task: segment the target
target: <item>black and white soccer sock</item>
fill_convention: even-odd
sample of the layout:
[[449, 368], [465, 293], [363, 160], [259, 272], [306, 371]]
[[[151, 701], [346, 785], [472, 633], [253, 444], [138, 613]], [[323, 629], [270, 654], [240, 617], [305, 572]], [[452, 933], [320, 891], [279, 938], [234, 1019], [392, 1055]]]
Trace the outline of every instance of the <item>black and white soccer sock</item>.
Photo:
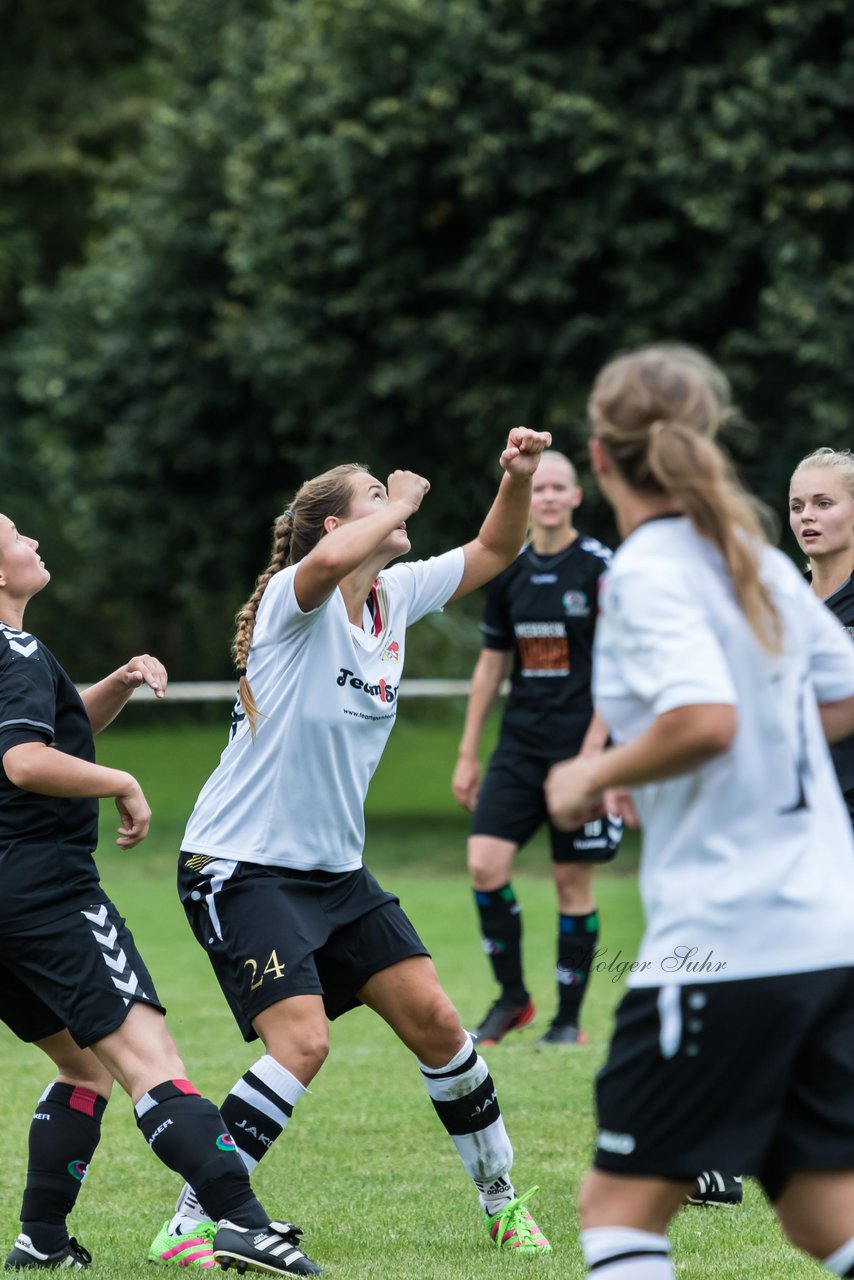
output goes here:
[[823, 1260], [822, 1265], [835, 1274], [842, 1277], [854, 1277], [854, 1236], [849, 1241], [829, 1256]]
[[495, 978], [502, 988], [502, 996], [508, 1003], [523, 1004], [529, 999], [523, 978], [521, 945], [522, 931], [521, 910], [512, 886], [509, 882], [505, 885], [492, 891], [475, 891], [475, 900], [478, 912], [484, 950], [489, 958]]
[[467, 1035], [463, 1047], [444, 1067], [432, 1068], [419, 1064], [428, 1094], [441, 1121], [455, 1145], [465, 1168], [477, 1187], [481, 1202], [488, 1213], [495, 1213], [516, 1197], [509, 1174], [514, 1154], [503, 1121], [494, 1085], [486, 1064], [474, 1048], [471, 1038]]
[[670, 1256], [668, 1237], [627, 1227], [612, 1226], [583, 1229], [579, 1234], [588, 1269], [589, 1280], [674, 1280], [674, 1272]]
[[194, 1188], [214, 1221], [226, 1218], [240, 1226], [250, 1227], [271, 1221], [251, 1189], [246, 1167], [218, 1109], [186, 1080], [169, 1080], [156, 1086], [143, 1095], [134, 1108], [138, 1125], [155, 1155], [171, 1169], [178, 1173]]
[[[265, 1054], [236, 1081], [220, 1108], [225, 1123], [250, 1174], [286, 1127], [297, 1102], [308, 1091], [296, 1077], [269, 1054]], [[178, 1231], [182, 1220], [205, 1221], [208, 1216], [193, 1188], [186, 1183], [177, 1200], [170, 1231]]]
[[108, 1100], [92, 1090], [54, 1081], [42, 1094], [30, 1125], [27, 1176], [21, 1211], [22, 1231], [29, 1236], [35, 1248], [42, 1253], [54, 1253], [68, 1242], [67, 1218], [73, 1208], [101, 1134], [101, 1122]]
[[562, 1023], [578, 1023], [581, 1007], [587, 987], [592, 962], [599, 936], [599, 922], [598, 913], [595, 909], [591, 912], [580, 915], [559, 914], [558, 919], [557, 958], [556, 973], [558, 996], [557, 1020]]

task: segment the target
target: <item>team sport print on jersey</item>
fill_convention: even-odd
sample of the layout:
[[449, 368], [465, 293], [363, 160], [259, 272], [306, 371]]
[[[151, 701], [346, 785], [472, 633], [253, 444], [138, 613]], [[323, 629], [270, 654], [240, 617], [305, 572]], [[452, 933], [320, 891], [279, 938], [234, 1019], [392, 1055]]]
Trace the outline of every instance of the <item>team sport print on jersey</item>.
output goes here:
[[600, 581], [610, 562], [612, 552], [594, 538], [579, 536], [565, 549], [552, 555], [539, 555], [529, 546], [488, 586], [482, 626], [484, 648], [513, 653], [510, 698], [502, 721], [501, 744], [536, 756], [557, 759], [577, 753], [593, 712], [590, 691], [593, 647]]

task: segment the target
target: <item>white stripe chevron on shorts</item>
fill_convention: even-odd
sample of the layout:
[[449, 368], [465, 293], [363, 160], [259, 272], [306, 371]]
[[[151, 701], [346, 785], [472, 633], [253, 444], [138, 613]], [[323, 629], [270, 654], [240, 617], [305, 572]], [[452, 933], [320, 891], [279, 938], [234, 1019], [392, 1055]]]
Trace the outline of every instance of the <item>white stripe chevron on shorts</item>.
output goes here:
[[149, 999], [139, 985], [139, 979], [130, 966], [125, 951], [117, 942], [117, 928], [109, 921], [107, 905], [102, 903], [96, 911], [83, 910], [81, 913], [90, 923], [92, 935], [100, 946], [105, 964], [110, 971], [113, 983], [118, 990], [123, 993], [124, 1004], [129, 1004], [132, 996], [137, 995], [145, 1000]]

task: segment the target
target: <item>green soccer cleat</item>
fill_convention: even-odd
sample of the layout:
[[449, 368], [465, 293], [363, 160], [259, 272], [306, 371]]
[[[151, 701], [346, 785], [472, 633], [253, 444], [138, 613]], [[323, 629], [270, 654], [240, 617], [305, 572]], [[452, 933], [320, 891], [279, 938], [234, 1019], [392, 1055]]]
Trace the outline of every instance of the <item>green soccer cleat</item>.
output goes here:
[[217, 1263], [213, 1253], [213, 1242], [216, 1231], [216, 1224], [209, 1221], [199, 1222], [193, 1231], [179, 1234], [170, 1234], [168, 1229], [170, 1224], [166, 1221], [150, 1247], [148, 1261], [153, 1263], [184, 1267], [216, 1268]]
[[531, 1255], [551, 1252], [552, 1247], [525, 1206], [525, 1202], [538, 1192], [539, 1187], [534, 1186], [523, 1195], [513, 1200], [501, 1210], [487, 1218], [490, 1237], [499, 1249], [516, 1251]]

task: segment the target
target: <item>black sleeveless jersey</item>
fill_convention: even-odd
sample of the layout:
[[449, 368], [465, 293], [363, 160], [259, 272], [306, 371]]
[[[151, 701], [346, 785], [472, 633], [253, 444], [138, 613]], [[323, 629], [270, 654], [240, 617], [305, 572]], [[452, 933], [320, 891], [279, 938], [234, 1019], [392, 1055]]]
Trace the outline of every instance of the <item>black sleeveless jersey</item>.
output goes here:
[[593, 538], [578, 536], [570, 546], [552, 555], [538, 555], [527, 545], [514, 562], [488, 585], [482, 628], [484, 648], [513, 653], [510, 691], [502, 719], [499, 745], [538, 757], [556, 760], [577, 754], [593, 714], [591, 686], [593, 641], [598, 607], [599, 582], [611, 559], [611, 551]]

